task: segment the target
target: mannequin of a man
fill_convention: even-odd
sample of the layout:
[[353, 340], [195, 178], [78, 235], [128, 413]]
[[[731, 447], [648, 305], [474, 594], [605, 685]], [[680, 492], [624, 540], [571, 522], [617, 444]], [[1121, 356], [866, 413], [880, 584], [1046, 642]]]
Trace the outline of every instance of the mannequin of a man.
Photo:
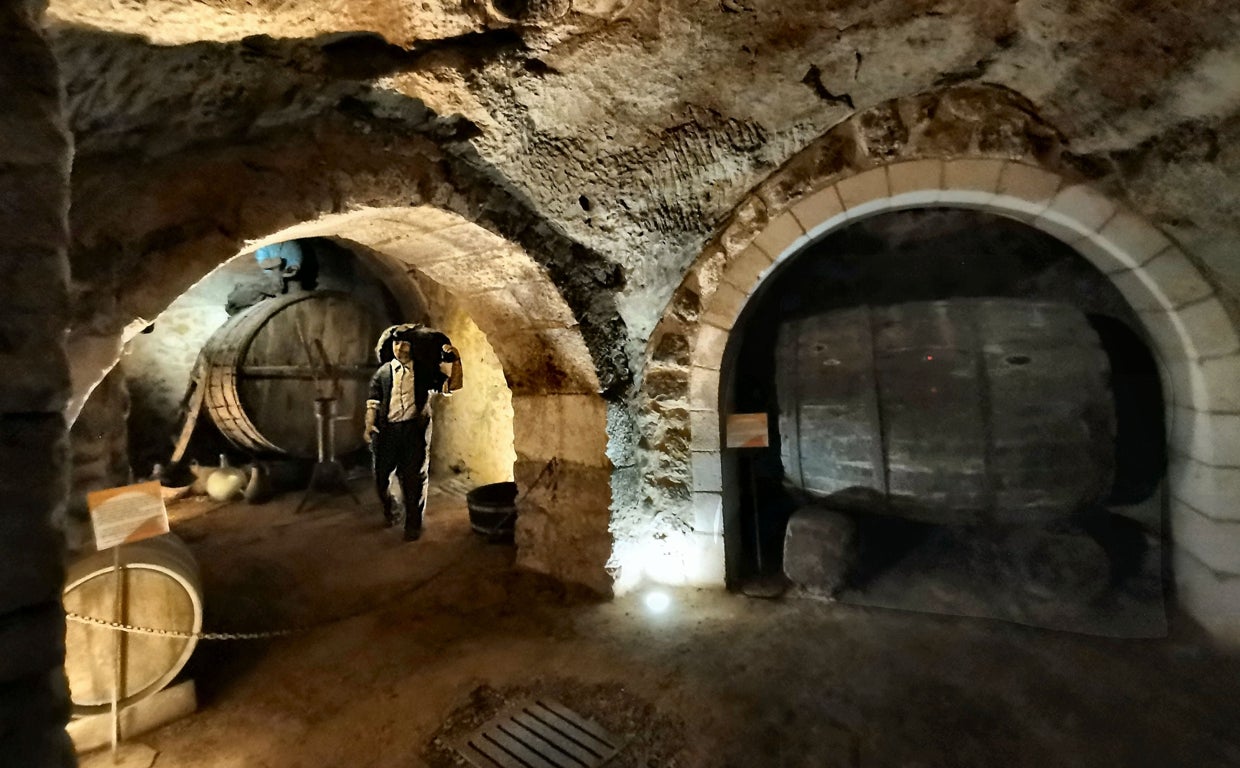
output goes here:
[[376, 350], [380, 365], [371, 381], [366, 411], [364, 439], [371, 446], [377, 493], [381, 501], [385, 523], [392, 527], [399, 521], [389, 492], [390, 476], [395, 471], [404, 500], [405, 515], [404, 536], [407, 541], [417, 540], [421, 534], [428, 479], [429, 455], [432, 432], [432, 395], [448, 396], [462, 385], [462, 373], [459, 353], [443, 333], [415, 324], [391, 326], [381, 334]]

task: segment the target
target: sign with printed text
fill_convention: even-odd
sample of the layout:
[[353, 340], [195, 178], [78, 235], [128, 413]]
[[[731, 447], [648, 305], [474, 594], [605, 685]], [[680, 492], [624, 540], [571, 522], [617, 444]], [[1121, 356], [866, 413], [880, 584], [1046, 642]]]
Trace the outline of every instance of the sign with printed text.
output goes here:
[[168, 518], [160, 483], [155, 481], [141, 483], [87, 493], [87, 501], [97, 549], [101, 551], [122, 544], [135, 542], [161, 535], [169, 532]]
[[767, 413], [749, 413], [747, 414], [729, 414], [726, 423], [726, 448], [760, 448], [769, 446], [769, 434]]

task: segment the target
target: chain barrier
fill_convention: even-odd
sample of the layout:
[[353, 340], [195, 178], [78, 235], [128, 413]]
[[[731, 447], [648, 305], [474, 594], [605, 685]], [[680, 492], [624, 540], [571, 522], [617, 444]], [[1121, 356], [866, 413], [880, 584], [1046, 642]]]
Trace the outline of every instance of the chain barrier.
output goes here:
[[181, 639], [195, 639], [208, 641], [225, 640], [257, 640], [289, 636], [308, 632], [384, 610], [392, 603], [409, 595], [431, 582], [444, 572], [465, 558], [461, 557], [449, 563], [422, 580], [376, 604], [354, 612], [315, 623], [292, 628], [255, 632], [190, 632], [179, 630], [145, 627], [83, 615], [67, 610], [65, 614], [67, 620], [82, 624], [98, 626], [125, 633], [167, 637]]
[[286, 636], [308, 631], [312, 629], [352, 617], [344, 617], [332, 620], [319, 625], [261, 632], [194, 632], [137, 626], [78, 614], [70, 611], [66, 611], [66, 619], [78, 623], [104, 627], [125, 633], [158, 636], [182, 639], [215, 640], [255, 640]]

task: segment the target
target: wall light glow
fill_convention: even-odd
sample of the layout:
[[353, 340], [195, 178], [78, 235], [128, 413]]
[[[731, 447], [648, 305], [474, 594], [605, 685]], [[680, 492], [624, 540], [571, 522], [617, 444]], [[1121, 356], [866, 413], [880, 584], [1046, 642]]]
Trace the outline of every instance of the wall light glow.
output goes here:
[[671, 598], [666, 592], [659, 590], [652, 590], [645, 595], [644, 602], [647, 609], [652, 613], [659, 614], [665, 612], [670, 606], [671, 602]]

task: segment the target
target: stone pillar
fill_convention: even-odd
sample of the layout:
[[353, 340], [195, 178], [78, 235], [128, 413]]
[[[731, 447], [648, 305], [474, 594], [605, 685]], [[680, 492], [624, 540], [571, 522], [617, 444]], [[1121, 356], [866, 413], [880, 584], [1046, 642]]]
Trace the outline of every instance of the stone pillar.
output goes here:
[[606, 568], [613, 544], [609, 529], [611, 497], [610, 486], [611, 463], [606, 454], [607, 405], [599, 396], [590, 394], [528, 395], [513, 397], [516, 460], [515, 473], [520, 495], [516, 538], [519, 566], [611, 595], [612, 579]]
[[0, 396], [0, 583], [0, 754], [5, 765], [56, 767], [76, 764], [64, 727], [68, 717], [68, 695], [63, 666], [65, 624], [60, 598], [63, 579], [62, 538], [53, 520], [61, 515], [66, 498], [67, 444], [63, 411], [69, 391], [64, 339], [67, 305], [67, 213], [69, 197], [70, 139], [64, 124], [56, 62], [40, 29], [44, 4], [36, 0], [0, 3], [0, 275]]

